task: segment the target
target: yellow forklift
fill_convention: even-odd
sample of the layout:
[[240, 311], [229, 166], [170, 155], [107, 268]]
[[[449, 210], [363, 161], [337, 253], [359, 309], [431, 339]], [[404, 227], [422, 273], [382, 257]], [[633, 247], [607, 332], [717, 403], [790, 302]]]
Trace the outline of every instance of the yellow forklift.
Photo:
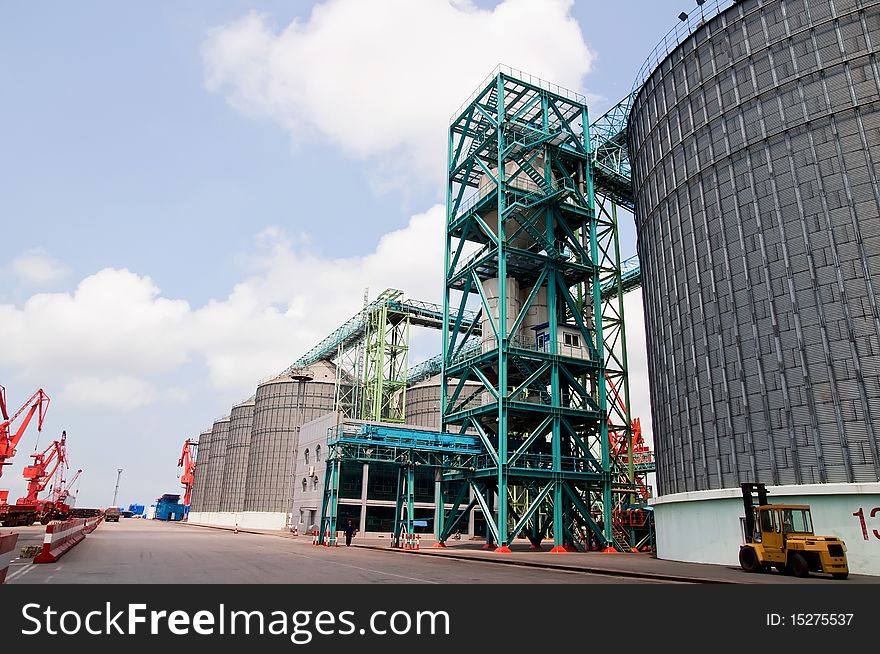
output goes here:
[[741, 483], [745, 511], [744, 532], [744, 544], [740, 546], [739, 561], [742, 569], [748, 572], [767, 572], [772, 567], [781, 572], [799, 577], [808, 577], [811, 571], [829, 573], [834, 579], [846, 579], [848, 575], [845, 543], [835, 536], [814, 536], [810, 505], [770, 504], [764, 483]]

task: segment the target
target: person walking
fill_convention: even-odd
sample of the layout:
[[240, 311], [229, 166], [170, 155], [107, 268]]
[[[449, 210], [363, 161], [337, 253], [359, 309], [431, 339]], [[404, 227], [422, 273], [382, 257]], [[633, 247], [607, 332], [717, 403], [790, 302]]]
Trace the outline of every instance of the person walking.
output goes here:
[[354, 535], [358, 530], [355, 528], [351, 519], [350, 518], [344, 528], [345, 538], [347, 548], [351, 545], [351, 541]]

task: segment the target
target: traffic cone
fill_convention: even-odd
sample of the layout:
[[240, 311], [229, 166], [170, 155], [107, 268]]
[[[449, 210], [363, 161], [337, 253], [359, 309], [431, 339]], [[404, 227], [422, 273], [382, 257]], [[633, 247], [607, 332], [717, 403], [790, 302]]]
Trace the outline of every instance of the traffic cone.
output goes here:
[[236, 523], [235, 526], [234, 533], [237, 534], [239, 533], [238, 527], [238, 523]]

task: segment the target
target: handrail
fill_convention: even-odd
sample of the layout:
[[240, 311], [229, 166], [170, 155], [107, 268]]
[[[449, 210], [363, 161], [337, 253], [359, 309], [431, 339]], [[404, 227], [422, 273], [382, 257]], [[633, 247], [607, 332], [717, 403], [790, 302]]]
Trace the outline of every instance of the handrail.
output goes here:
[[683, 13], [685, 20], [681, 20], [668, 32], [647, 57], [635, 78], [632, 88], [633, 93], [638, 91], [650, 75], [663, 60], [688, 37], [692, 34], [695, 29], [700, 27], [707, 21], [731, 6], [735, 5], [738, 0], [709, 0], [699, 7], [699, 13], [695, 12], [688, 14]]
[[581, 105], [586, 105], [586, 97], [579, 93], [503, 64], [499, 64], [479, 85], [458, 108], [450, 117], [450, 123], [454, 124], [461, 116], [465, 108], [484, 92], [491, 81], [500, 74], [504, 74], [535, 87], [543, 89]]

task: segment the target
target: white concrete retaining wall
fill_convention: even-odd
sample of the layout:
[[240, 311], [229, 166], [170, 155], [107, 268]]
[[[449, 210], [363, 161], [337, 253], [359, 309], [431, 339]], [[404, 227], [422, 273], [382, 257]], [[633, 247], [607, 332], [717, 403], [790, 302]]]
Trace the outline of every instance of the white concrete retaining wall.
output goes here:
[[[741, 519], [744, 515], [741, 489], [712, 490], [661, 496], [650, 501], [655, 511], [657, 534], [657, 555], [662, 559], [729, 565], [738, 565], [739, 547], [742, 541]], [[846, 544], [849, 569], [854, 574], [880, 575], [880, 483], [862, 484], [823, 484], [768, 487], [769, 501], [773, 503], [810, 504], [812, 511], [813, 526], [816, 535], [832, 535], [842, 538]]]

